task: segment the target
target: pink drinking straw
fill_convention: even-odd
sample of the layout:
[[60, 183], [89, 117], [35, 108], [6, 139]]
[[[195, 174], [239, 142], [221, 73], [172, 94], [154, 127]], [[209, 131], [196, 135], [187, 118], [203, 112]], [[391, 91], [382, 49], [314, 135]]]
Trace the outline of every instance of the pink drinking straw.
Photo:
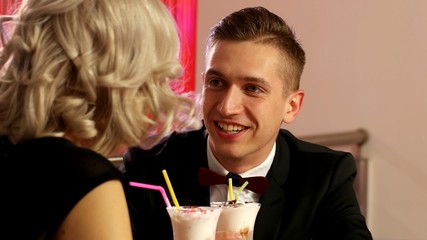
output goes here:
[[131, 186], [148, 189], [155, 190], [159, 191], [161, 194], [164, 200], [167, 207], [171, 207], [170, 201], [169, 200], [163, 187], [161, 186], [148, 184], [135, 182], [130, 181], [129, 183], [130, 185]]

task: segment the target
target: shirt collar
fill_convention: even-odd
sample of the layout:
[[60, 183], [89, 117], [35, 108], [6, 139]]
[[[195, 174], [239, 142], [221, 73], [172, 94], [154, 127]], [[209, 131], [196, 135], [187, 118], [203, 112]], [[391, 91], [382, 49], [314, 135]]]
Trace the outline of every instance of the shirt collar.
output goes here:
[[[275, 142], [269, 154], [265, 160], [259, 165], [243, 173], [239, 174], [242, 177], [247, 178], [245, 177], [262, 176], [266, 176], [272, 164], [275, 155], [276, 149], [276, 144]], [[225, 176], [229, 171], [224, 168], [214, 156], [210, 147], [209, 140], [209, 135], [208, 137], [207, 152], [207, 156], [209, 169], [219, 174], [221, 174]]]

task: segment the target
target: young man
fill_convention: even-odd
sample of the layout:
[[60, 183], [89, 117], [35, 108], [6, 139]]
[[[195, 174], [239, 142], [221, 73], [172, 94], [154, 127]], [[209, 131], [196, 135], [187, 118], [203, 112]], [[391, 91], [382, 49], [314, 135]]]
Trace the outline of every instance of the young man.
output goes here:
[[[305, 62], [305, 54], [291, 30], [281, 18], [262, 7], [241, 9], [226, 17], [211, 29], [206, 51], [206, 66], [203, 76], [203, 113], [204, 129], [183, 134], [175, 134], [153, 149], [145, 150], [137, 147], [129, 149], [125, 157], [125, 173], [130, 180], [166, 186], [161, 171], [167, 170], [180, 205], [209, 205], [210, 201], [227, 201], [227, 183], [208, 186], [198, 183], [198, 172], [200, 168], [207, 168], [224, 177], [229, 172], [245, 177], [265, 176], [268, 182], [266, 190], [258, 192], [246, 189], [238, 200], [261, 202], [261, 207], [255, 224], [254, 239], [289, 239], [372, 239], [358, 205], [353, 186], [353, 181], [356, 174], [355, 162], [351, 154], [335, 151], [299, 140], [288, 131], [281, 128], [282, 124], [288, 124], [294, 121], [302, 105], [304, 93], [298, 86]], [[134, 189], [129, 199], [139, 215], [134, 218], [135, 226], [146, 239], [172, 239], [172, 228], [160, 194], [149, 190]]]

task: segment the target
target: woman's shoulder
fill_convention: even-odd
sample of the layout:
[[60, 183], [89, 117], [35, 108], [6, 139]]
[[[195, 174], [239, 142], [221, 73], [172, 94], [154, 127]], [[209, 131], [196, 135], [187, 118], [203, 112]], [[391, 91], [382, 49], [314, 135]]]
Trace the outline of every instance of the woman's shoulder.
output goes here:
[[24, 236], [45, 232], [49, 235], [54, 234], [67, 215], [81, 199], [98, 186], [112, 179], [123, 179], [121, 173], [103, 156], [91, 150], [78, 147], [66, 139], [54, 137], [44, 137], [26, 141], [18, 144], [3, 143], [4, 149], [1, 163], [6, 170], [2, 176], [5, 180], [0, 184], [7, 194], [7, 200], [17, 216], [26, 216], [15, 221], [20, 222], [24, 225], [30, 225], [34, 227], [31, 231], [20, 233]]
[[120, 178], [120, 173], [107, 158], [89, 149], [78, 147], [66, 139], [57, 137], [44, 137], [30, 140], [14, 145], [13, 153], [9, 155], [10, 161], [14, 161], [16, 166], [20, 169], [27, 169], [37, 171], [59, 179], [64, 178], [65, 182], [73, 180], [85, 182], [95, 181], [99, 183], [107, 180]]

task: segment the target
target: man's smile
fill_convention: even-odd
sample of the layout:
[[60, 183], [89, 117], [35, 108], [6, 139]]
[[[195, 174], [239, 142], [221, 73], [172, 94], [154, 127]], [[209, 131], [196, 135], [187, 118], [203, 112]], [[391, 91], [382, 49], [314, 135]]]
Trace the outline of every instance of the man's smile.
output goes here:
[[246, 127], [240, 125], [232, 124], [228, 124], [221, 122], [216, 122], [217, 127], [223, 132], [231, 134], [235, 134], [240, 132], [246, 129]]

